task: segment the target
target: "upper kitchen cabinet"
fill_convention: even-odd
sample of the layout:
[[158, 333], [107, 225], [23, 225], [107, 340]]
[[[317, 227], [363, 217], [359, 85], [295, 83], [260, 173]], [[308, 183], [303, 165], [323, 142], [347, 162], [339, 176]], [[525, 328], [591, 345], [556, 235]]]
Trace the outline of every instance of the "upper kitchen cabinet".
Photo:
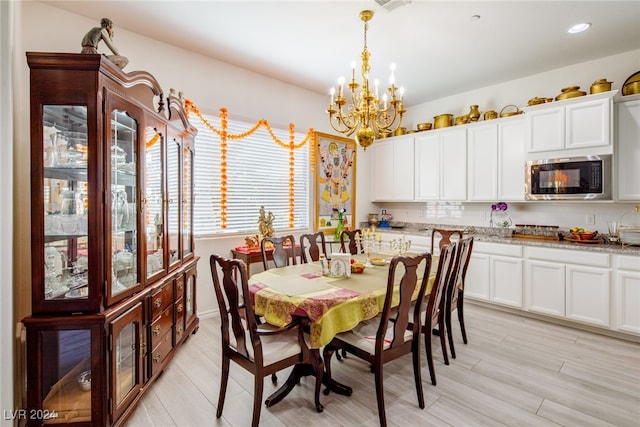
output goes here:
[[373, 165], [372, 172], [373, 192], [373, 201], [414, 201], [414, 172], [413, 168], [414, 146], [414, 138], [411, 134], [377, 141], [372, 147]]
[[415, 137], [415, 201], [431, 201], [435, 200], [452, 201], [465, 201], [467, 194], [467, 135], [466, 126], [456, 128], [448, 128], [419, 133]]
[[525, 121], [523, 115], [469, 125], [467, 132], [467, 158], [468, 166], [467, 201], [524, 200], [524, 176], [525, 158], [524, 137]]
[[640, 160], [640, 95], [635, 95], [631, 96], [626, 96], [616, 105], [617, 109], [617, 134], [615, 154], [615, 161], [617, 177], [617, 199], [621, 201], [636, 201], [640, 200]]
[[561, 151], [563, 155], [611, 154], [613, 150], [612, 146], [613, 136], [613, 97], [618, 91], [612, 91], [603, 93], [557, 101], [549, 104], [541, 104], [525, 108], [527, 128], [526, 132], [527, 144], [527, 151], [531, 158], [547, 152], [551, 155], [555, 152]]

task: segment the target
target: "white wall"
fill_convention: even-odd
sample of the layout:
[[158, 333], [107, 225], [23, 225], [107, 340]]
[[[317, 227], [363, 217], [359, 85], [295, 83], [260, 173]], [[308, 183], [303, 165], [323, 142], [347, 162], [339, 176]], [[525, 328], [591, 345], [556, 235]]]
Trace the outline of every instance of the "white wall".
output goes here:
[[[12, 288], [6, 284], [12, 283], [12, 268], [11, 261], [12, 257], [13, 231], [9, 225], [13, 222], [12, 204], [5, 202], [12, 199], [12, 160], [13, 146], [5, 141], [11, 141], [13, 129], [12, 97], [11, 58], [13, 38], [13, 8], [11, 2], [0, 2], [0, 92], [2, 96], [0, 100], [0, 141], [0, 197], [5, 203], [0, 204], [0, 250], [0, 300], [3, 304], [0, 314], [0, 408], [6, 411], [14, 408], [13, 379], [13, 349], [13, 306], [7, 302], [12, 301]], [[7, 427], [13, 424], [11, 417], [3, 416], [0, 422], [0, 426]]]

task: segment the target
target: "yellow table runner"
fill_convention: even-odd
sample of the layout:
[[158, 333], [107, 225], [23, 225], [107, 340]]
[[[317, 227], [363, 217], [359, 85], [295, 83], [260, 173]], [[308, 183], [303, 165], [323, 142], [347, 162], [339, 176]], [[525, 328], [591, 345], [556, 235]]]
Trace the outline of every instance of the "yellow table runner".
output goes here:
[[[329, 343], [336, 334], [353, 329], [360, 322], [374, 317], [383, 309], [389, 265], [367, 267], [363, 274], [353, 274], [348, 278], [332, 278], [322, 276], [320, 263], [310, 263], [279, 268], [252, 275], [249, 280], [250, 290], [256, 314], [264, 317], [267, 322], [279, 326], [283, 326], [291, 322], [296, 315], [309, 317], [311, 321], [310, 330], [310, 347], [319, 348]], [[431, 288], [437, 268], [437, 257], [433, 257], [427, 293]], [[399, 279], [404, 272], [399, 267], [396, 271], [396, 275]], [[398, 303], [399, 293], [394, 292], [394, 306]], [[353, 258], [364, 262], [365, 258], [359, 254]], [[414, 298], [418, 297], [416, 288]]]

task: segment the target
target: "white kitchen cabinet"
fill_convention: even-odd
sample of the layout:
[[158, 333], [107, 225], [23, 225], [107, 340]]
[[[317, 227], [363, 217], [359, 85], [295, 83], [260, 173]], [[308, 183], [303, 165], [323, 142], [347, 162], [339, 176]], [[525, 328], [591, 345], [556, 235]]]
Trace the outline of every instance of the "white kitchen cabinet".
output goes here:
[[503, 244], [484, 242], [474, 242], [474, 245], [465, 283], [465, 297], [483, 300], [516, 308], [522, 308], [523, 249], [522, 245]]
[[615, 268], [614, 283], [614, 321], [613, 325], [618, 330], [640, 335], [640, 258], [637, 256], [617, 255], [613, 255], [613, 264]]
[[565, 316], [565, 268], [564, 264], [540, 260], [527, 260], [525, 270], [525, 308], [530, 311], [536, 312], [549, 315], [563, 317]]
[[374, 201], [413, 201], [414, 197], [414, 170], [412, 165], [414, 154], [414, 144], [413, 135], [405, 135], [405, 136], [390, 138], [387, 140], [380, 140], [375, 142], [371, 149], [373, 158], [372, 181], [374, 183], [373, 190], [373, 197]]
[[617, 137], [615, 153], [615, 161], [617, 173], [617, 199], [621, 201], [636, 201], [640, 200], [640, 158], [640, 95], [624, 97], [632, 99], [622, 101], [617, 104]]
[[467, 187], [467, 201], [524, 200], [525, 153], [524, 144], [524, 128], [525, 124], [523, 116], [518, 116], [470, 126], [467, 132], [467, 161], [469, 168]]
[[449, 128], [430, 131], [415, 137], [415, 201], [441, 200], [446, 201], [466, 201], [467, 173], [467, 158], [466, 129], [463, 127], [458, 129], [454, 128]]
[[610, 286], [611, 278], [610, 259], [608, 254], [592, 252], [536, 247], [527, 247], [525, 269], [525, 308], [530, 311], [550, 315], [599, 326], [610, 327]]
[[578, 155], [595, 154], [584, 149], [592, 150], [597, 147], [597, 154], [611, 154], [613, 137], [612, 126], [613, 103], [612, 99], [616, 91], [604, 93], [554, 102], [549, 104], [542, 104], [526, 108], [527, 135], [527, 153], [533, 153], [565, 151], [569, 154]]
[[610, 324], [610, 294], [611, 270], [607, 268], [589, 267], [591, 266], [566, 264], [566, 311], [565, 315], [569, 319], [591, 324], [608, 327]]
[[497, 123], [488, 122], [477, 125], [470, 126], [468, 130], [467, 141], [467, 159], [469, 171], [467, 186], [468, 192], [468, 200], [473, 201], [494, 201], [498, 199], [497, 193], [498, 185], [498, 127]]

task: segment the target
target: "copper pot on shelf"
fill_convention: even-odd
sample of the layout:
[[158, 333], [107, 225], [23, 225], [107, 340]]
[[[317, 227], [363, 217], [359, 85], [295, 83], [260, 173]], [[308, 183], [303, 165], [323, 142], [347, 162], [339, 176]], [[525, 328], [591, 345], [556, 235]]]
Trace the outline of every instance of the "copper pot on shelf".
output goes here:
[[[520, 108], [515, 105], [511, 104], [502, 108], [499, 115], [501, 118], [504, 117], [509, 117], [514, 115], [518, 115], [523, 113], [523, 111], [519, 109]], [[515, 107], [516, 111], [511, 111], [505, 112], [505, 108], [506, 109], [510, 107]]]
[[608, 79], [602, 79], [595, 81], [590, 87], [590, 94], [594, 94], [599, 93], [611, 91], [612, 84], [613, 83], [606, 80]]
[[492, 120], [497, 118], [498, 117], [498, 113], [497, 112], [493, 110], [489, 110], [484, 113], [484, 120]]
[[622, 87], [622, 95], [624, 96], [636, 94], [640, 94], [640, 71], [633, 73], [629, 78], [627, 78]]
[[469, 123], [469, 120], [470, 118], [468, 114], [466, 115], [464, 115], [456, 117], [455, 123], [456, 127], [457, 125], [461, 125]]
[[453, 114], [440, 114], [442, 115], [435, 116], [434, 119], [434, 127], [435, 129], [442, 128], [452, 126]]

